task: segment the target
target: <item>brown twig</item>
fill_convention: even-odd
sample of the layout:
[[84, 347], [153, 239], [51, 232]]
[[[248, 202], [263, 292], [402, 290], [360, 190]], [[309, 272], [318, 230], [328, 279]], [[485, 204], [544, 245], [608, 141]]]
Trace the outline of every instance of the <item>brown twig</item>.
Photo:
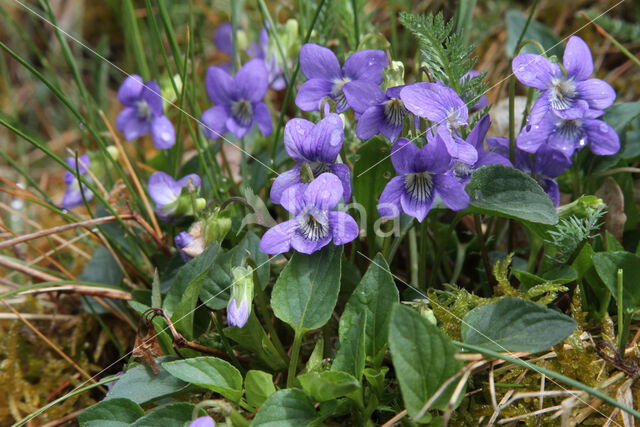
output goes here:
[[122, 155], [125, 165], [131, 176], [134, 184], [141, 198], [151, 220], [155, 233], [158, 237], [162, 236], [162, 232], [157, 221], [155, 213], [151, 207], [150, 203], [137, 175], [134, 170], [128, 156], [110, 122], [101, 109], [99, 113], [112, 136], [115, 143]]
[[100, 297], [124, 300], [131, 300], [132, 296], [129, 292], [106, 288], [101, 288], [83, 285], [71, 284], [66, 285], [26, 290], [18, 294], [22, 295], [27, 294], [34, 294], [54, 292], [67, 292]]
[[394, 425], [394, 424], [398, 422], [407, 415], [407, 411], [408, 410], [404, 409], [397, 414], [392, 418], [382, 425], [382, 427], [390, 427]]
[[63, 279], [35, 269], [24, 265], [6, 258], [0, 257], [0, 266], [15, 270], [30, 276], [37, 279], [47, 282], [51, 282], [62, 281]]

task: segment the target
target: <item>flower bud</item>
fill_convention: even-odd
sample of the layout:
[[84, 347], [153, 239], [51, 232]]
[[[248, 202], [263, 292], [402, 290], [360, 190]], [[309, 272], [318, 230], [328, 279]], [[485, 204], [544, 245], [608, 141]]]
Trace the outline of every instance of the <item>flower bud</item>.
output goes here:
[[580, 218], [588, 217], [591, 213], [597, 209], [605, 207], [604, 201], [596, 196], [590, 195], [583, 195], [575, 201], [557, 208], [558, 215], [562, 218], [565, 218], [571, 216], [576, 216]]
[[192, 258], [194, 258], [202, 253], [206, 247], [205, 241], [202, 236], [203, 222], [199, 221], [193, 224], [188, 232], [181, 232], [173, 239], [183, 260], [187, 262]]
[[391, 61], [390, 65], [383, 70], [383, 74], [384, 80], [383, 87], [387, 88], [404, 85], [404, 64], [400, 61]]
[[232, 269], [233, 282], [231, 292], [231, 297], [227, 309], [227, 321], [230, 326], [234, 326], [242, 328], [248, 320], [251, 311], [251, 307], [253, 296], [253, 271], [250, 267], [239, 266]]
[[221, 242], [225, 237], [231, 227], [232, 222], [231, 219], [217, 215], [219, 213], [215, 213], [208, 217], [206, 221], [205, 240], [207, 245], [208, 245], [214, 242]]

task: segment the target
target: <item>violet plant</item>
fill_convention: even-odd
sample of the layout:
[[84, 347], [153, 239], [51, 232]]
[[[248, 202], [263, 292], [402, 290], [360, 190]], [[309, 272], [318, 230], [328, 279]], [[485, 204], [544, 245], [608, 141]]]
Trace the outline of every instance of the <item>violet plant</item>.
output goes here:
[[[0, 47], [51, 91], [75, 119], [71, 155], [0, 114], [0, 124], [52, 158], [60, 167], [52, 184], [60, 194], [53, 198], [26, 172], [20, 184], [7, 192], [69, 223], [29, 234], [16, 229], [0, 246], [10, 290], [1, 297], [59, 289], [72, 294], [75, 317], [81, 309], [96, 317], [81, 349], [65, 345], [96, 383], [73, 381], [57, 400], [14, 422], [20, 425], [67, 401], [81, 426], [109, 422], [134, 425], [353, 425], [518, 423], [552, 422], [554, 418], [594, 424], [640, 416], [630, 396], [638, 373], [632, 332], [640, 305], [634, 280], [639, 271], [637, 198], [633, 192], [640, 154], [637, 145], [640, 109], [628, 89], [618, 95], [591, 54], [604, 45], [591, 29], [580, 30], [585, 39], [562, 29], [564, 48], [551, 51], [553, 31], [534, 20], [535, 2], [527, 19], [514, 9], [507, 13], [507, 61], [475, 62], [488, 40], [472, 2], [451, 6], [455, 16], [416, 12], [411, 2], [381, 3], [390, 18], [378, 19], [377, 3], [312, 1], [272, 8], [274, 2], [231, 2], [229, 16], [204, 4], [194, 8], [162, 0], [146, 0], [144, 14], [124, 0], [126, 46], [133, 63], [114, 51], [114, 61], [127, 72], [113, 97], [86, 89], [86, 67], [79, 67], [63, 31], [52, 27], [73, 76], [71, 83], [52, 79], [59, 61], [43, 61], [37, 66], [4, 41]], [[53, 233], [57, 247], [24, 256], [23, 243]], [[620, 56], [610, 48], [599, 57], [625, 73]], [[514, 402], [517, 387], [529, 387], [533, 399]], [[53, 24], [57, 16], [46, 0], [41, 2]], [[57, 256], [70, 245], [79, 258]], [[20, 401], [10, 415], [25, 410], [30, 402]], [[55, 292], [56, 311], [67, 308]], [[543, 43], [539, 54], [522, 48]], [[56, 236], [59, 230], [77, 233], [73, 238]], [[510, 77], [508, 94], [497, 86]], [[17, 273], [31, 278], [29, 284], [16, 280]], [[92, 347], [110, 350], [94, 357]], [[525, 107], [516, 112], [516, 96]]]

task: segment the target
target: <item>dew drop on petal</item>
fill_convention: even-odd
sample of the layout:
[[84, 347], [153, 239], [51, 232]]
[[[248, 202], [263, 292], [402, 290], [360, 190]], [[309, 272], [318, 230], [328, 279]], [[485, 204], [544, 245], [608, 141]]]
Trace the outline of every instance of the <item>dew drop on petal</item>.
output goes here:
[[605, 123], [601, 123], [600, 126], [600, 131], [603, 133], [607, 133], [609, 132], [609, 128]]

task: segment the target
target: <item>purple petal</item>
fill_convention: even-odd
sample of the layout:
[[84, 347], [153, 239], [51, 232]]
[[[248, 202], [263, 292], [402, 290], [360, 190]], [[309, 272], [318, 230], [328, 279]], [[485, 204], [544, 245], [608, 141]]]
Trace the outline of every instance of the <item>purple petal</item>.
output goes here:
[[[82, 194], [83, 192], [87, 201], [91, 201], [93, 197], [93, 193], [84, 186], [82, 186], [82, 192], [80, 183], [76, 180], [67, 187], [63, 195], [63, 198], [61, 202], [61, 206], [65, 209], [69, 210], [83, 205], [83, 201]], [[70, 173], [69, 171], [65, 171], [65, 177], [68, 173], [75, 180], [75, 175]]]
[[618, 135], [613, 128], [603, 121], [599, 120], [588, 119], [584, 121], [583, 128], [586, 132], [590, 148], [593, 153], [597, 155], [606, 156], [612, 155], [618, 152], [620, 148], [620, 143]]
[[315, 148], [311, 141], [310, 137], [315, 125], [311, 122], [307, 120], [299, 118], [290, 119], [285, 126], [284, 141], [285, 148], [290, 157], [297, 162], [314, 161], [313, 157], [315, 152]]
[[228, 130], [226, 126], [226, 122], [229, 116], [226, 105], [218, 105], [204, 111], [201, 117], [201, 128], [205, 138], [216, 139], [222, 137]]
[[312, 241], [308, 240], [299, 233], [294, 233], [291, 240], [291, 247], [298, 252], [302, 253], [309, 254], [313, 253], [325, 246], [331, 241], [331, 236], [329, 235], [322, 239], [316, 241]]
[[[452, 157], [448, 152], [448, 150], [441, 136], [438, 134], [435, 138], [424, 147], [422, 149], [419, 158], [421, 163], [420, 168], [416, 171], [428, 171], [434, 173], [443, 173], [450, 168]], [[477, 159], [477, 151], [473, 148], [476, 158], [473, 162], [464, 162], [468, 164], [473, 164]], [[463, 143], [468, 146], [471, 147], [471, 144]]]
[[233, 56], [233, 46], [232, 33], [233, 29], [231, 23], [224, 23], [220, 25], [216, 30], [214, 38], [214, 42], [217, 48], [218, 49], [224, 52], [229, 56]]
[[547, 90], [542, 92], [534, 104], [530, 112], [528, 119], [529, 124], [534, 125], [542, 121], [549, 112], [551, 108], [550, 99], [550, 92]]
[[580, 37], [575, 36], [571, 36], [565, 48], [563, 56], [563, 64], [567, 72], [568, 77], [573, 77], [574, 79], [579, 81], [588, 79], [593, 73], [594, 68], [592, 56], [588, 46]]
[[349, 167], [345, 164], [339, 163], [335, 163], [330, 166], [331, 172], [337, 176], [340, 180], [342, 184], [343, 192], [343, 199], [345, 202], [349, 202], [352, 192], [350, 178], [350, 171]]
[[386, 100], [385, 92], [376, 85], [370, 82], [362, 80], [357, 80], [346, 83], [343, 87], [343, 91], [350, 107], [356, 112], [361, 114], [365, 112], [367, 108], [373, 105], [378, 105]]
[[396, 125], [388, 121], [384, 120], [380, 128], [380, 133], [391, 141], [395, 141], [396, 139], [401, 133], [403, 129], [403, 124]]
[[247, 323], [250, 313], [249, 307], [246, 301], [243, 299], [238, 307], [236, 300], [232, 298], [228, 305], [227, 310], [227, 323], [231, 326], [235, 326], [241, 328]]
[[338, 203], [343, 195], [343, 190], [341, 181], [337, 176], [331, 173], [323, 173], [309, 184], [305, 190], [303, 195], [306, 206], [312, 205], [321, 210], [332, 210]]
[[343, 67], [343, 75], [353, 80], [363, 80], [379, 86], [383, 80], [382, 70], [388, 65], [388, 60], [385, 52], [381, 50], [374, 50], [368, 49], [352, 53], [346, 60]]
[[339, 211], [329, 212], [329, 223], [334, 245], [343, 245], [352, 241], [358, 237], [359, 231], [356, 221], [347, 213]]
[[250, 131], [253, 126], [253, 119], [248, 125], [244, 125], [237, 122], [233, 115], [229, 115], [226, 120], [225, 124], [227, 128], [236, 138], [241, 139]]
[[410, 197], [406, 192], [403, 192], [400, 198], [401, 205], [404, 213], [415, 218], [420, 222], [422, 222], [430, 210], [433, 205], [434, 201], [434, 196], [432, 192], [427, 199], [423, 201], [419, 201]]
[[273, 183], [270, 192], [270, 198], [272, 202], [276, 204], [280, 204], [281, 197], [285, 190], [294, 185], [301, 184], [302, 182], [300, 178], [300, 166], [296, 165], [294, 168], [279, 175], [278, 176]]
[[331, 81], [320, 79], [310, 79], [301, 85], [296, 96], [295, 103], [302, 111], [313, 111], [318, 110], [322, 99], [330, 95], [333, 85]]
[[192, 257], [187, 254], [182, 250], [185, 248], [195, 240], [192, 235], [186, 232], [182, 232], [175, 236], [174, 241], [182, 260], [187, 263]]
[[560, 198], [560, 194], [559, 187], [556, 181], [552, 179], [542, 179], [540, 183], [539, 183], [543, 189], [547, 194], [553, 203], [556, 208], [559, 204]]
[[580, 99], [576, 99], [573, 103], [569, 108], [561, 110], [557, 109], [553, 110], [554, 114], [561, 118], [565, 120], [574, 120], [583, 118], [589, 109], [589, 105], [586, 100]]
[[[554, 132], [556, 120], [551, 116], [547, 116], [544, 120], [535, 125], [526, 126], [519, 135], [516, 140], [516, 144], [518, 148], [529, 153], [535, 153], [542, 144], [546, 143], [550, 135]], [[508, 152], [508, 143], [507, 145], [507, 154]]]
[[303, 73], [308, 79], [321, 79], [330, 81], [336, 79], [341, 78], [341, 74], [340, 65], [336, 56], [330, 49], [309, 43], [302, 46], [300, 50], [300, 66]]
[[[86, 174], [87, 169], [90, 165], [90, 159], [88, 154], [85, 154], [78, 157], [79, 163], [77, 168], [80, 174]], [[75, 170], [72, 174], [72, 179], [75, 179], [76, 160], [75, 157], [67, 157], [65, 160], [68, 166]]]
[[304, 194], [308, 184], [303, 183], [299, 183], [288, 187], [283, 191], [280, 197], [280, 203], [290, 214], [296, 215], [300, 213], [305, 207], [305, 203]]
[[[375, 105], [366, 109], [358, 119], [356, 130], [356, 135], [363, 140], [367, 140], [373, 137], [379, 133], [381, 128], [385, 123], [384, 106], [382, 105]], [[390, 140], [394, 140], [396, 138], [390, 138], [386, 135]]]
[[482, 148], [483, 142], [486, 135], [491, 124], [490, 116], [486, 113], [476, 124], [467, 137], [466, 141], [470, 144], [475, 148], [478, 149]]
[[400, 93], [402, 100], [406, 108], [414, 114], [428, 119], [439, 124], [443, 124], [447, 122], [457, 125], [461, 125], [466, 124], [468, 117], [468, 109], [465, 103], [457, 94], [454, 90], [442, 84], [436, 83], [416, 83], [403, 88]]
[[[580, 149], [583, 147], [579, 145], [579, 141], [585, 137], [581, 131], [579, 134], [570, 134], [558, 131], [551, 133], [546, 141], [546, 145], [553, 149], [561, 152], [565, 157], [570, 158], [575, 153], [576, 149]], [[535, 152], [537, 152], [540, 148], [539, 146]]]
[[175, 130], [170, 120], [166, 116], [163, 115], [155, 117], [151, 123], [151, 133], [154, 146], [160, 149], [167, 149], [172, 147], [175, 143]]
[[254, 119], [258, 126], [261, 132], [265, 137], [270, 135], [272, 131], [272, 123], [271, 119], [270, 112], [267, 106], [264, 102], [260, 102], [254, 105]]
[[268, 88], [268, 76], [264, 61], [260, 59], [253, 59], [242, 66], [234, 78], [233, 83], [235, 91], [239, 99], [243, 99], [252, 102], [260, 102], [264, 97]]
[[124, 80], [119, 89], [117, 95], [120, 102], [123, 106], [131, 107], [135, 107], [137, 103], [141, 96], [144, 85], [142, 77], [138, 75], [130, 75]]
[[196, 187], [201, 187], [201, 178], [196, 174], [193, 173], [191, 174], [186, 175], [177, 181], [177, 183], [181, 189], [188, 186], [190, 181], [191, 181], [192, 185]]
[[458, 211], [468, 207], [470, 199], [464, 188], [464, 185], [452, 176], [439, 174], [434, 176], [433, 175], [434, 187], [435, 189], [445, 205], [454, 211]]
[[153, 173], [150, 177], [148, 183], [148, 190], [151, 197], [156, 204], [160, 207], [173, 203], [180, 195], [181, 189], [180, 185], [169, 175], [163, 172], [158, 171]]
[[379, 199], [378, 205], [377, 207], [380, 217], [385, 218], [394, 218], [399, 216], [402, 210], [401, 206], [400, 199], [405, 190], [404, 181], [404, 176], [396, 176], [388, 182]]
[[560, 77], [562, 73], [559, 66], [551, 62], [541, 55], [525, 53], [515, 57], [512, 62], [512, 70], [518, 80], [523, 84], [541, 90], [547, 89], [550, 85], [552, 77]]
[[493, 164], [502, 164], [508, 166], [513, 166], [509, 159], [495, 152], [487, 151], [478, 151], [478, 160], [474, 166], [474, 170], [482, 166]]
[[541, 145], [535, 155], [533, 171], [534, 172], [550, 178], [554, 178], [560, 175], [570, 167], [572, 163], [570, 159], [565, 156], [562, 152], [547, 145]]
[[126, 140], [129, 141], [136, 139], [149, 133], [151, 129], [150, 123], [147, 121], [138, 117], [136, 108], [128, 107], [121, 111], [116, 118], [116, 128], [124, 134]]
[[468, 164], [474, 164], [477, 160], [477, 151], [475, 147], [456, 135], [452, 135], [445, 126], [440, 126], [438, 130], [438, 135], [444, 143], [446, 150], [453, 159], [456, 159]]
[[286, 252], [291, 248], [291, 240], [298, 226], [297, 220], [291, 219], [275, 226], [268, 230], [262, 237], [260, 243], [260, 250], [265, 253], [274, 255]]
[[402, 175], [410, 173], [422, 172], [425, 170], [419, 170], [416, 166], [416, 160], [422, 156], [419, 148], [411, 141], [406, 138], [399, 138], [392, 146], [390, 157], [393, 165], [397, 173]]
[[215, 104], [229, 104], [232, 100], [232, 94], [234, 90], [234, 79], [221, 68], [216, 66], [212, 66], [207, 69], [205, 80], [205, 85], [208, 97]]
[[329, 114], [314, 126], [309, 137], [309, 143], [314, 145], [315, 156], [309, 159], [330, 163], [334, 162], [342, 146], [344, 138], [343, 124], [342, 120], [338, 114]]
[[150, 81], [145, 83], [142, 93], [142, 97], [147, 103], [154, 115], [158, 116], [163, 114], [163, 101], [160, 88], [158, 84], [154, 81]]
[[603, 110], [611, 106], [616, 98], [616, 94], [613, 88], [609, 84], [602, 80], [598, 79], [588, 79], [588, 80], [577, 82], [577, 90], [581, 98], [588, 102], [590, 108], [598, 110]]

